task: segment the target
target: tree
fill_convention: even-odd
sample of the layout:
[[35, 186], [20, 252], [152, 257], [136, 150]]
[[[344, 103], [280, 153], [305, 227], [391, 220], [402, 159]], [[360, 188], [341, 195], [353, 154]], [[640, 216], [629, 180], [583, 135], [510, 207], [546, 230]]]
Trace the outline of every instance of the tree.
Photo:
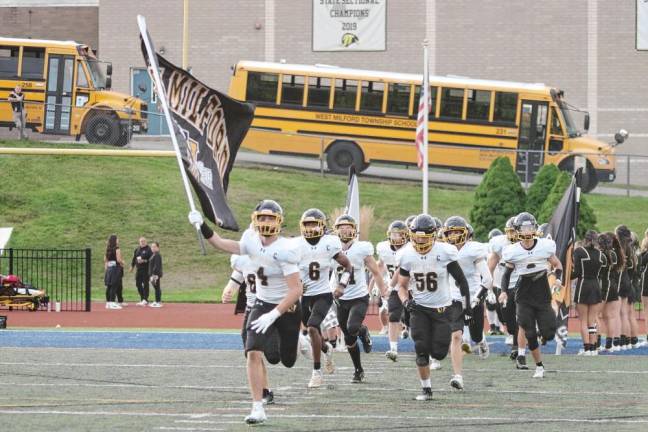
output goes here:
[[508, 157], [499, 157], [493, 161], [489, 169], [485, 174], [480, 185], [476, 188], [473, 206], [470, 212], [470, 219], [475, 231], [475, 235], [478, 239], [485, 240], [489, 231], [496, 227], [502, 229], [507, 219], [512, 216], [524, 211], [526, 198], [524, 190], [516, 173], [515, 173]]
[[547, 164], [542, 167], [537, 174], [533, 183], [527, 191], [526, 206], [526, 211], [538, 216], [540, 211], [559, 175], [560, 171], [556, 165], [552, 164]]
[[[544, 223], [548, 222], [563, 196], [565, 191], [571, 183], [572, 174], [568, 172], [562, 171], [559, 174], [538, 215], [538, 223]], [[586, 231], [590, 229], [597, 230], [596, 224], [597, 220], [592, 208], [589, 205], [583, 194], [580, 195], [579, 217], [579, 222], [576, 229], [578, 238], [583, 238]]]

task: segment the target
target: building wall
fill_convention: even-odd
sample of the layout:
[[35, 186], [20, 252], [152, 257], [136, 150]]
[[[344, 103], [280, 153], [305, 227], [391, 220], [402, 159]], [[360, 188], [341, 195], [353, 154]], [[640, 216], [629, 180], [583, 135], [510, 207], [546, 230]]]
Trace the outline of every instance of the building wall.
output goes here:
[[16, 37], [37, 39], [72, 40], [90, 45], [93, 49], [97, 49], [99, 40], [97, 30], [99, 15], [98, 7], [0, 7], [0, 35], [6, 37]]

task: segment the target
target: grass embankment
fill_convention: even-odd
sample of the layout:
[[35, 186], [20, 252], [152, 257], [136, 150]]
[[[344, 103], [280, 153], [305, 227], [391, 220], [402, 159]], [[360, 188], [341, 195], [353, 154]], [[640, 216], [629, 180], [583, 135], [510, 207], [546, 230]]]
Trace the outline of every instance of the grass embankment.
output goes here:
[[[118, 234], [125, 259], [129, 262], [140, 235], [160, 241], [165, 273], [162, 285], [164, 301], [219, 302], [221, 290], [229, 278], [229, 256], [209, 248], [207, 256], [200, 255], [196, 234], [187, 221], [188, 208], [175, 158], [86, 157], [74, 156], [0, 156], [0, 226], [14, 226], [14, 233], [9, 246], [17, 248], [93, 248], [93, 299], [103, 299], [103, 254], [107, 237], [113, 233]], [[231, 174], [228, 198], [241, 227], [247, 226], [251, 209], [262, 198], [273, 198], [284, 206], [287, 236], [297, 234], [299, 217], [306, 208], [317, 207], [328, 213], [344, 204], [346, 193], [346, 179], [342, 177], [259, 167], [236, 167]], [[386, 227], [394, 218], [403, 218], [420, 210], [420, 187], [412, 183], [373, 180], [362, 178], [360, 182], [361, 203], [374, 207], [375, 220], [370, 229], [370, 238], [374, 243], [383, 239]], [[645, 230], [648, 199], [603, 196], [592, 194], [588, 198], [597, 216], [599, 229], [608, 230], [623, 222], [640, 234]], [[430, 188], [430, 212], [443, 218], [453, 214], [467, 215], [472, 204], [473, 191]], [[124, 282], [127, 301], [134, 301], [137, 297], [132, 274], [126, 273]], [[44, 146], [48, 144], [31, 142], [23, 143], [0, 141], [0, 146]], [[225, 237], [236, 238], [241, 234], [225, 232]], [[55, 145], [59, 147], [77, 147], [73, 145]]]

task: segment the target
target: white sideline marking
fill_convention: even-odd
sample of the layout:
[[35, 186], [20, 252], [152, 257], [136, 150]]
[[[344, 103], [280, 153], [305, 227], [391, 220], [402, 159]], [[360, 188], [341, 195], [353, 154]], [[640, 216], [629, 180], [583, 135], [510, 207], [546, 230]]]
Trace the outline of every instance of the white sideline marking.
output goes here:
[[217, 428], [204, 428], [182, 427], [166, 427], [162, 426], [164, 427], [157, 427], [154, 429], [159, 430], [166, 430], [185, 431], [225, 431], [225, 429]]
[[[490, 417], [442, 416], [407, 417], [378, 415], [335, 415], [313, 414], [271, 414], [271, 418], [318, 419], [324, 418], [333, 419], [355, 419], [378, 420], [395, 420], [399, 419], [420, 420], [474, 421], [509, 421], [519, 423], [531, 422], [548, 423], [560, 422], [569, 423], [590, 423], [594, 424], [607, 423], [636, 424], [648, 424], [648, 419], [610, 419], [602, 418], [598, 419], [566, 418], [507, 417]], [[191, 418], [202, 417], [226, 418], [237, 417], [241, 414], [197, 413], [170, 413], [148, 412], [82, 411], [38, 410], [0, 410], [0, 414], [17, 415], [62, 415], [85, 416], [126, 416], [149, 417], [187, 417]]]

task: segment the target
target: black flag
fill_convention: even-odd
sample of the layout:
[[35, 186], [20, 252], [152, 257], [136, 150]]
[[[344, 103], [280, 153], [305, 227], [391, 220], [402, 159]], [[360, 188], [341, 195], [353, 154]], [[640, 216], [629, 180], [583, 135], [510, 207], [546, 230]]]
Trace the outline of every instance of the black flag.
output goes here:
[[[238, 231], [239, 227], [226, 200], [229, 176], [240, 145], [250, 126], [254, 116], [254, 105], [239, 102], [205, 85], [183, 69], [175, 66], [160, 55], [156, 54], [162, 82], [175, 125], [176, 136], [181, 144], [182, 159], [190, 181], [198, 197], [205, 217], [225, 229]], [[147, 66], [151, 67], [145, 46], [142, 40], [142, 50]]]

